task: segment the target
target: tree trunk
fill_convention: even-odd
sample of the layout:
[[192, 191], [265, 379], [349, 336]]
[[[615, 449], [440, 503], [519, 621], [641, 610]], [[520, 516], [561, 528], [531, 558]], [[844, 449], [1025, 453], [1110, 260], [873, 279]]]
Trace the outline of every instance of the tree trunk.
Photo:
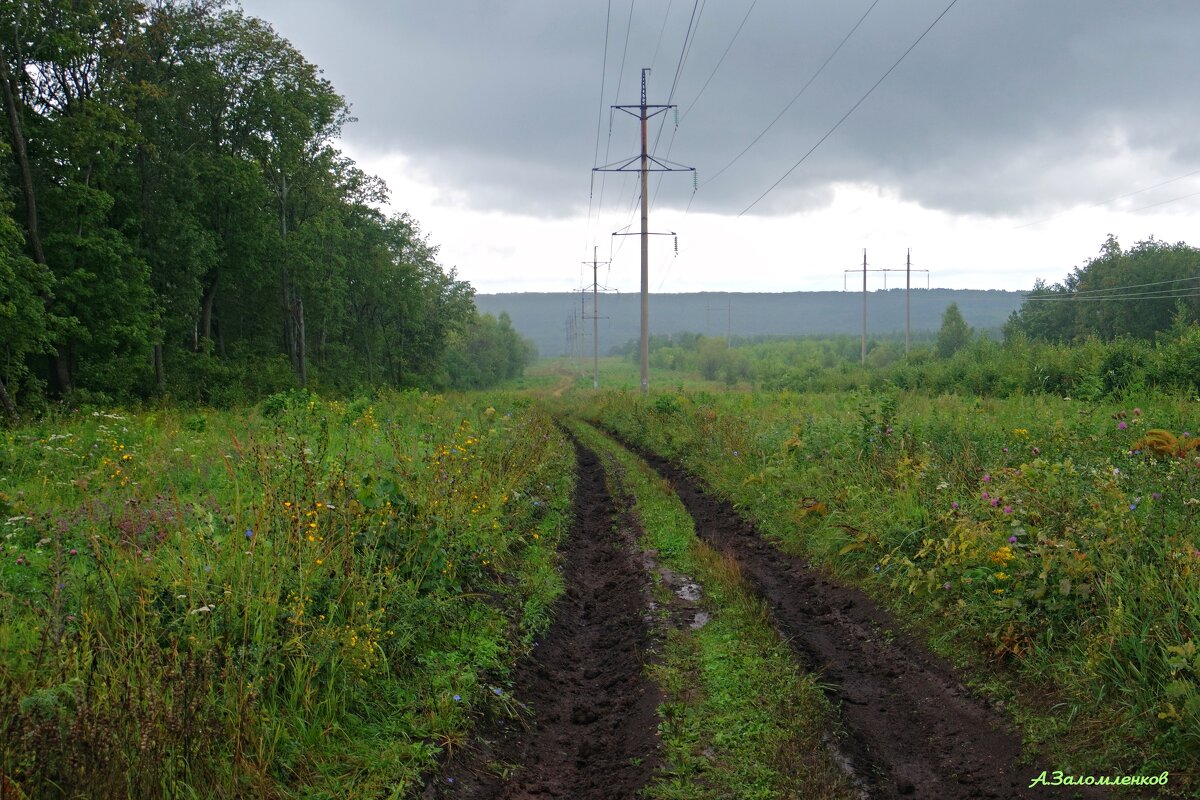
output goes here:
[[301, 388], [306, 388], [307, 384], [306, 349], [306, 340], [303, 301], [297, 293], [295, 305], [295, 315], [297, 328], [298, 352], [298, 370], [299, 384]]
[[16, 79], [10, 72], [6, 53], [0, 48], [0, 86], [3, 92], [14, 155], [18, 163], [22, 193], [25, 204], [26, 224], [33, 260], [40, 265], [45, 265], [46, 261], [39, 230], [36, 200], [31, 167], [20, 117], [20, 107]]
[[20, 424], [20, 418], [12, 399], [8, 392], [2, 379], [0, 379], [0, 405], [3, 405], [4, 409], [13, 423], [13, 424]]
[[[7, 53], [0, 47], [0, 91], [3, 95], [13, 149], [17, 163], [25, 209], [27, 235], [33, 261], [40, 266], [46, 266], [46, 259], [40, 235], [36, 198], [31, 165], [21, 122], [20, 102], [16, 77], [10, 72]], [[59, 391], [64, 396], [70, 394], [73, 390], [69, 361], [60, 348], [53, 360]], [[39, 294], [48, 312], [55, 302], [47, 290]]]
[[157, 388], [161, 391], [165, 385], [165, 371], [163, 361], [163, 345], [160, 343], [153, 346], [152, 356]]
[[202, 299], [202, 303], [199, 330], [199, 338], [212, 341], [212, 326], [213, 310], [217, 285], [217, 279], [214, 279], [211, 285], [206, 289]]

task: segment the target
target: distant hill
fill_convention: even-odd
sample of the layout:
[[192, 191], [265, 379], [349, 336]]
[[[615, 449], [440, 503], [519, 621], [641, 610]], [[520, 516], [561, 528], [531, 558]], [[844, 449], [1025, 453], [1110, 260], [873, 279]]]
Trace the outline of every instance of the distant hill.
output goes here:
[[[722, 337], [728, 328], [733, 336], [860, 334], [862, 322], [862, 293], [829, 291], [821, 292], [759, 293], [706, 292], [650, 295], [651, 333], [667, 335], [687, 331]], [[475, 302], [481, 313], [508, 313], [516, 330], [536, 343], [540, 356], [556, 356], [566, 353], [567, 318], [583, 313], [580, 294], [556, 293], [476, 294]], [[956, 302], [968, 324], [977, 329], [998, 330], [1022, 301], [1023, 293], [994, 290], [913, 289], [911, 295], [911, 324], [913, 333], [937, 331], [946, 306]], [[639, 336], [639, 296], [635, 293], [601, 295], [600, 343], [602, 352]], [[903, 333], [905, 323], [905, 295], [903, 288], [868, 292], [868, 332], [873, 335]], [[576, 321], [590, 338], [593, 324], [590, 319]], [[591, 315], [591, 294], [586, 295], [586, 313]]]

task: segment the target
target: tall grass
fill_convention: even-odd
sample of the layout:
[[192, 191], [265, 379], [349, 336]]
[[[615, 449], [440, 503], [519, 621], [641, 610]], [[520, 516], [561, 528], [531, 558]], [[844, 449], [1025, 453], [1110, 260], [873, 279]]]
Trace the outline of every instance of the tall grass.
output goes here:
[[565, 526], [573, 480], [571, 451], [547, 417], [517, 401], [497, 399], [494, 406], [413, 393], [343, 404], [296, 393], [274, 397], [253, 414], [127, 415], [97, 412], [7, 433], [0, 454], [0, 778], [14, 797], [302, 796], [399, 795], [416, 785], [439, 753], [462, 742], [473, 716], [502, 701], [494, 692], [511, 662], [546, 619], [546, 608], [560, 588], [551, 553]]
[[1057, 695], [1070, 711], [1068, 723], [1037, 722], [1030, 736], [1077, 733], [1065, 739], [1063, 758], [1092, 766], [1126, 765], [1194, 772], [1200, 763], [1200, 664], [1195, 643], [1200, 627], [1197, 581], [1200, 571], [1200, 463], [1195, 456], [1152, 452], [1146, 434], [1151, 429], [1171, 430], [1176, 438], [1198, 432], [1200, 419], [1192, 402], [1144, 396], [1141, 405], [1083, 403], [1055, 398], [986, 399], [908, 394], [891, 391], [832, 395], [670, 393], [643, 399], [614, 393], [604, 395], [594, 415], [630, 439], [681, 462], [750, 516], [780, 547], [809, 554], [826, 567], [867, 587], [968, 659]]

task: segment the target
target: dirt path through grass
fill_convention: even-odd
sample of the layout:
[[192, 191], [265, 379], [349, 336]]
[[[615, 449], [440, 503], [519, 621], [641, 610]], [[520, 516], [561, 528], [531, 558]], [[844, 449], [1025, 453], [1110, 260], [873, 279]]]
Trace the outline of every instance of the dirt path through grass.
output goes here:
[[[965, 690], [950, 668], [909, 637], [894, 632], [896, 621], [862, 592], [832, 583], [800, 558], [780, 552], [741, 519], [728, 504], [706, 494], [688, 475], [663, 459], [640, 452], [653, 467], [671, 481], [695, 522], [698, 535], [714, 548], [735, 555], [747, 579], [771, 606], [777, 624], [808, 668], [820, 670], [840, 711], [848, 734], [842, 749], [870, 798], [925, 797], [952, 800], [960, 798], [1073, 797], [1070, 787], [1040, 791], [1028, 787], [1044, 767], [1021, 766], [1021, 740], [1000, 714]], [[1081, 796], [1104, 797], [1098, 791]]]
[[656, 768], [658, 690], [645, 674], [644, 655], [649, 645], [647, 579], [629, 530], [614, 527], [618, 509], [605, 484], [604, 471], [594, 453], [575, 446], [579, 475], [575, 497], [576, 519], [565, 546], [563, 567], [566, 592], [555, 607], [552, 627], [531, 656], [517, 667], [513, 684], [513, 696], [531, 712], [524, 729], [512, 730], [514, 722], [501, 723], [482, 733], [479, 741], [453, 761], [426, 793], [425, 797], [599, 800], [635, 797]]

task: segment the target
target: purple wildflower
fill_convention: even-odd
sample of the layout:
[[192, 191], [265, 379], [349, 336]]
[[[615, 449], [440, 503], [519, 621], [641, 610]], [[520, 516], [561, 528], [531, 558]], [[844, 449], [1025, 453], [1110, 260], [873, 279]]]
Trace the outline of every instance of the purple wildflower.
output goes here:
[[1122, 420], [1118, 422], [1117, 427], [1118, 430], [1125, 430], [1128, 426], [1126, 422]]
[[1007, 539], [1011, 543], [1017, 543], [1018, 539], [1019, 538], [1015, 535], [1009, 535], [1011, 536]]
[[1007, 514], [1011, 514], [1013, 513], [1013, 509], [1011, 505], [1005, 505], [1003, 509], [1003, 513]]

